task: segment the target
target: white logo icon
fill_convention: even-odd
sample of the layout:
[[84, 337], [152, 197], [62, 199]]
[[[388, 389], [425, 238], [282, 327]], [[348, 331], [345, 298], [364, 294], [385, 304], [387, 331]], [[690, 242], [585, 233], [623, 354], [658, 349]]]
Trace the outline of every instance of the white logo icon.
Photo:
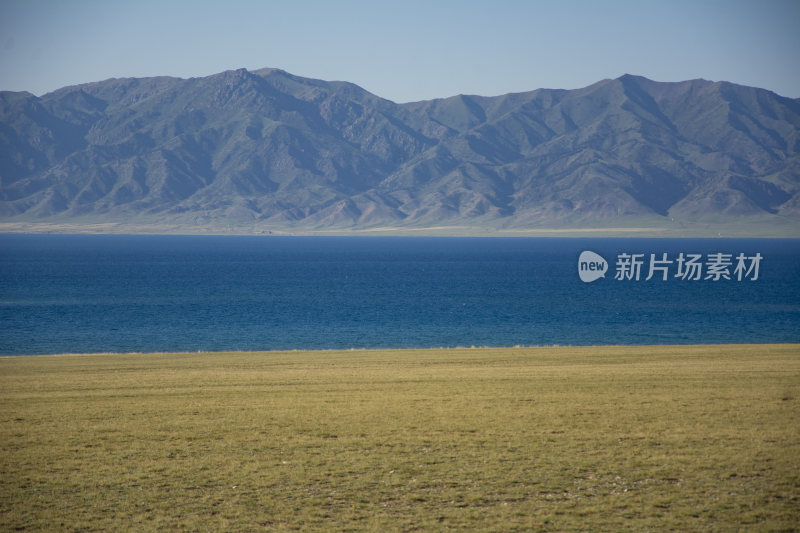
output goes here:
[[603, 257], [592, 251], [584, 251], [579, 255], [578, 266], [578, 271], [580, 279], [584, 282], [592, 282], [602, 277], [605, 277], [605, 274], [608, 269], [608, 263]]

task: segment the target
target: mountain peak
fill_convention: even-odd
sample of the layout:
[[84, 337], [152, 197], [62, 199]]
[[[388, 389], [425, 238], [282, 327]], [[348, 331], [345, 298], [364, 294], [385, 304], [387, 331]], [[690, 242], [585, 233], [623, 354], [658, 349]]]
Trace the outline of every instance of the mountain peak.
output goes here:
[[632, 83], [630, 82], [639, 83], [644, 82], [648, 83], [652, 83], [652, 80], [642, 76], [626, 73], [619, 77], [618, 80], [624, 83]]

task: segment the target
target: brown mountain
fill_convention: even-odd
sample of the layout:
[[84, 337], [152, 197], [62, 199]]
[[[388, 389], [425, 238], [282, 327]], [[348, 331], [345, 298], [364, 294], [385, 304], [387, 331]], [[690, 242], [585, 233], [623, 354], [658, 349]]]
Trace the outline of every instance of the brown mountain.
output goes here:
[[576, 90], [543, 90], [493, 97], [465, 96], [405, 104], [384, 100], [352, 84], [301, 78], [273, 68], [249, 72], [243, 69], [201, 78], [116, 79], [64, 88], [40, 97], [25, 93], [0, 92], [0, 222], [104, 222], [308, 231], [324, 229], [415, 228], [458, 226], [496, 230], [571, 227], [665, 227], [746, 226], [800, 228], [800, 102], [762, 89], [699, 80], [665, 84], [629, 75]]

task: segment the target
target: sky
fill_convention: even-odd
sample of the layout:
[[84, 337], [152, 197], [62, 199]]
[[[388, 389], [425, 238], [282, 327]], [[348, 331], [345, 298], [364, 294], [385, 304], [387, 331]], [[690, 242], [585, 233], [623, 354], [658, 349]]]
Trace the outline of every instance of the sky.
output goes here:
[[379, 96], [400, 103], [464, 94], [495, 95], [544, 88], [574, 89], [628, 73], [660, 81], [679, 81], [698, 78], [762, 87], [791, 98], [800, 98], [800, 0], [491, 0], [363, 1], [265, 0], [0, 0], [0, 90], [28, 91], [38, 96], [64, 86], [118, 77], [175, 76], [184, 78], [204, 76], [230, 69], [276, 67], [300, 76], [353, 82]]

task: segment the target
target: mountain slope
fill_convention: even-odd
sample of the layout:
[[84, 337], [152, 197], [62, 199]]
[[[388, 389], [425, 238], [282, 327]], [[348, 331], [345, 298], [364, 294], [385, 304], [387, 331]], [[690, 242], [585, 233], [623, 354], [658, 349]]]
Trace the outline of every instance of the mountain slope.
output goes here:
[[622, 225], [645, 219], [649, 225], [747, 220], [800, 221], [800, 103], [765, 90], [702, 80], [665, 84], [630, 75], [577, 90], [542, 90], [494, 97], [462, 96], [398, 105], [348, 83], [301, 78], [276, 69], [240, 70], [199, 78], [116, 79], [64, 88], [38, 98], [27, 93], [0, 92], [0, 215], [4, 221], [145, 221], [216, 227], [257, 225], [276, 229], [365, 228], [381, 226], [422, 227], [463, 224], [489, 228], [517, 228]]

